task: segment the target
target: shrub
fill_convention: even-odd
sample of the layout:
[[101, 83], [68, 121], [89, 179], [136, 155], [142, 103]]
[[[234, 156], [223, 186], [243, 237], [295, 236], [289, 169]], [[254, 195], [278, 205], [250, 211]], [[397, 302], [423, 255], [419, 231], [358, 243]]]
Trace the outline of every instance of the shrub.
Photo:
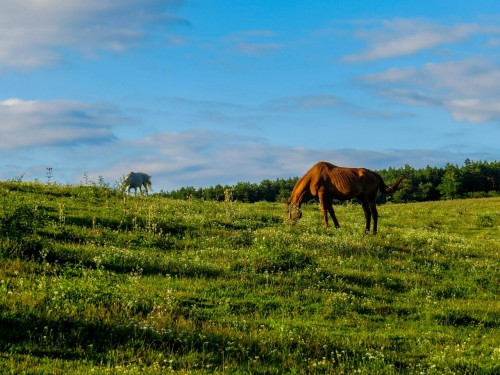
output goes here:
[[39, 227], [43, 224], [43, 216], [40, 210], [27, 205], [22, 205], [14, 210], [3, 218], [0, 223], [0, 233], [15, 237], [21, 237], [27, 234], [31, 234], [37, 231]]
[[480, 215], [477, 220], [477, 223], [478, 227], [484, 228], [489, 227], [493, 227], [493, 218], [489, 215]]
[[26, 205], [21, 205], [3, 217], [0, 222], [0, 233], [5, 237], [0, 246], [1, 253], [8, 257], [39, 257], [44, 246], [44, 240], [37, 234], [44, 223], [44, 215], [39, 209]]

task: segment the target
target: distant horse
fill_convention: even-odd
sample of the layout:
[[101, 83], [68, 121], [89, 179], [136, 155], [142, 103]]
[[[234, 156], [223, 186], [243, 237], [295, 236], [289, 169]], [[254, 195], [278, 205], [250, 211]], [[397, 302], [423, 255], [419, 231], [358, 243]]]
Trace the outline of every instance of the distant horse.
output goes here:
[[122, 189], [128, 188], [128, 192], [130, 195], [130, 189], [133, 188], [135, 189], [135, 193], [137, 192], [137, 188], [139, 188], [142, 195], [142, 185], [148, 194], [148, 187], [150, 190], [152, 185], [150, 176], [144, 173], [140, 172], [130, 172], [125, 178], [122, 185]]
[[307, 195], [318, 196], [323, 217], [324, 228], [328, 228], [328, 213], [330, 213], [336, 228], [339, 228], [339, 224], [334, 212], [330, 199], [348, 200], [354, 198], [358, 198], [361, 202], [364, 211], [366, 222], [366, 233], [370, 233], [370, 222], [373, 217], [373, 233], [377, 234], [377, 228], [378, 214], [376, 204], [376, 197], [379, 190], [384, 194], [391, 194], [395, 192], [402, 181], [405, 177], [400, 177], [396, 183], [389, 187], [384, 183], [380, 175], [370, 170], [362, 168], [351, 168], [339, 167], [326, 162], [319, 162], [312, 167], [296, 184], [294, 188], [290, 199], [285, 201], [287, 211], [286, 216], [287, 220], [287, 224], [294, 224], [301, 218], [302, 214], [300, 207], [302, 202]]

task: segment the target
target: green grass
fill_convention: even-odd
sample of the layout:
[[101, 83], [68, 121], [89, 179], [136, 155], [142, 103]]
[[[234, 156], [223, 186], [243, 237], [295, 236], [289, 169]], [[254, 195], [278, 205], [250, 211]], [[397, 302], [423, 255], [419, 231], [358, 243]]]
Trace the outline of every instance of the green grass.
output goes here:
[[317, 204], [305, 206], [303, 218], [296, 226], [284, 226], [283, 205], [266, 203], [247, 204], [173, 200], [157, 197], [124, 197], [114, 190], [96, 186], [61, 186], [53, 184], [0, 182], [0, 373], [187, 373], [325, 373], [492, 374], [500, 372], [500, 261], [500, 198], [476, 199], [380, 206], [379, 235], [364, 235], [364, 216], [359, 205], [350, 204], [334, 207], [342, 228], [325, 230]]

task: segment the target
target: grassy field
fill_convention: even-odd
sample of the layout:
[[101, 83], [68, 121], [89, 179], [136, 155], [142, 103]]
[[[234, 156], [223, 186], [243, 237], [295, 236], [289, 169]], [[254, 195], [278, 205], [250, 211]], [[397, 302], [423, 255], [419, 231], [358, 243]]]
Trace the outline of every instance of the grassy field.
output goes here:
[[72, 187], [37, 183], [1, 182], [0, 193], [0, 373], [160, 373], [230, 373], [421, 374], [500, 374], [500, 198], [459, 200], [400, 205], [387, 204], [380, 207], [379, 235], [364, 235], [364, 217], [360, 205], [348, 204], [335, 207], [341, 229], [322, 229], [322, 217], [316, 204], [305, 206], [303, 219], [295, 226], [284, 226], [283, 205], [267, 203], [245, 204], [234, 202], [177, 201], [158, 197], [124, 196], [114, 190], [92, 184]]

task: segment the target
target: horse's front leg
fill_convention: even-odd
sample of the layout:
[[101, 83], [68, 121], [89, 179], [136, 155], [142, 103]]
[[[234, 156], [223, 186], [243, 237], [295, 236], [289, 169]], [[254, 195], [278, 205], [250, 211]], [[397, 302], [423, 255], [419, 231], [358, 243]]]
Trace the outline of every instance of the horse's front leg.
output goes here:
[[324, 228], [328, 228], [329, 224], [328, 223], [328, 215], [327, 200], [323, 191], [319, 191], [321, 192], [318, 192], [318, 196], [320, 203], [321, 210], [323, 217], [323, 224]]
[[334, 222], [335, 226], [336, 229], [340, 228], [340, 226], [335, 214], [333, 207], [333, 205], [328, 203], [327, 206], [328, 211], [330, 214]]

